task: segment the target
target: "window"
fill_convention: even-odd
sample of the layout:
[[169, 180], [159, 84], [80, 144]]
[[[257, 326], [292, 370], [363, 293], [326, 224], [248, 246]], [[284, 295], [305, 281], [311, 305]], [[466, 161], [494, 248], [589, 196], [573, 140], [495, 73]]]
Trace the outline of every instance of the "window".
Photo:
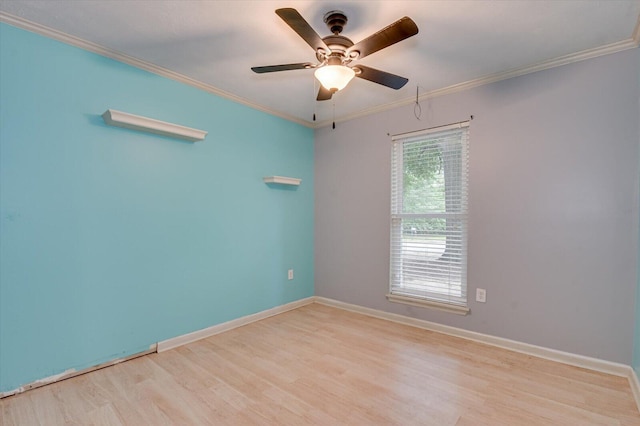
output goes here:
[[390, 292], [387, 296], [390, 301], [419, 305], [426, 305], [463, 314], [468, 314], [466, 277], [467, 250], [468, 138], [469, 123], [467, 122], [393, 137], [391, 205], [391, 247]]

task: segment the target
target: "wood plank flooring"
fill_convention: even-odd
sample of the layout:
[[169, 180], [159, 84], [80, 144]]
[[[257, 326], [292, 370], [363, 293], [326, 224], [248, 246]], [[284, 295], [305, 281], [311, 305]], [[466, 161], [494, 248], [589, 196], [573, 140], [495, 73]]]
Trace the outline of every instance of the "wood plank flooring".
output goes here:
[[465, 340], [315, 304], [304, 307], [163, 353], [150, 355], [0, 400], [0, 424], [5, 425], [341, 425], [598, 425], [640, 425], [640, 414], [635, 405], [627, 379], [569, 366]]

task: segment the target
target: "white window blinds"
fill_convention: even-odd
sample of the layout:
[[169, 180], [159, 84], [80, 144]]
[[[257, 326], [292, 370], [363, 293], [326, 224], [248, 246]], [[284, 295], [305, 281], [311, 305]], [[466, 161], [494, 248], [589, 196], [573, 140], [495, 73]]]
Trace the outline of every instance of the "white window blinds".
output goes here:
[[467, 296], [466, 275], [467, 266], [468, 133], [469, 122], [393, 137], [391, 205], [391, 276], [390, 291], [391, 295], [466, 307]]

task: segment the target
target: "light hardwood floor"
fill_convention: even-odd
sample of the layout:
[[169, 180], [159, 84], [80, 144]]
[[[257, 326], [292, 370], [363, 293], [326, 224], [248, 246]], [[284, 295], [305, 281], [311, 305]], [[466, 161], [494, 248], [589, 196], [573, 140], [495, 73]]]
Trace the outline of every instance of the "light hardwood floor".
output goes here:
[[315, 304], [313, 304], [163, 353], [150, 355], [0, 400], [0, 425], [240, 425], [251, 424], [304, 425], [504, 425], [640, 425], [640, 417], [626, 379], [561, 364], [465, 340]]

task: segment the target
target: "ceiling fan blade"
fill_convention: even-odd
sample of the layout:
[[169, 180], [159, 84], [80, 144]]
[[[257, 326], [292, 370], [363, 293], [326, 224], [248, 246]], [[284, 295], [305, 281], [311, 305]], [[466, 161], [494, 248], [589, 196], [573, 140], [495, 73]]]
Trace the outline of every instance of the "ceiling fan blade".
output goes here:
[[317, 97], [316, 101], [330, 100], [334, 92], [327, 90], [324, 86], [320, 85], [320, 88]]
[[315, 67], [315, 64], [307, 62], [303, 63], [299, 63], [276, 65], [266, 66], [252, 67], [251, 69], [256, 73], [265, 73], [282, 71], [302, 69], [306, 69]]
[[361, 70], [361, 72], [356, 74], [356, 78], [357, 77], [392, 88], [397, 90], [403, 87], [408, 81], [408, 79], [400, 76], [383, 71], [360, 65], [353, 68], [357, 68]]
[[299, 13], [296, 9], [290, 8], [282, 8], [275, 11], [278, 16], [283, 20], [301, 37], [316, 51], [320, 49], [324, 50], [328, 55], [331, 51], [330, 50], [323, 40]]
[[410, 37], [418, 33], [418, 28], [414, 21], [410, 18], [405, 16], [397, 21], [354, 45], [347, 50], [347, 55], [355, 51], [359, 52], [358, 59], [362, 58]]

